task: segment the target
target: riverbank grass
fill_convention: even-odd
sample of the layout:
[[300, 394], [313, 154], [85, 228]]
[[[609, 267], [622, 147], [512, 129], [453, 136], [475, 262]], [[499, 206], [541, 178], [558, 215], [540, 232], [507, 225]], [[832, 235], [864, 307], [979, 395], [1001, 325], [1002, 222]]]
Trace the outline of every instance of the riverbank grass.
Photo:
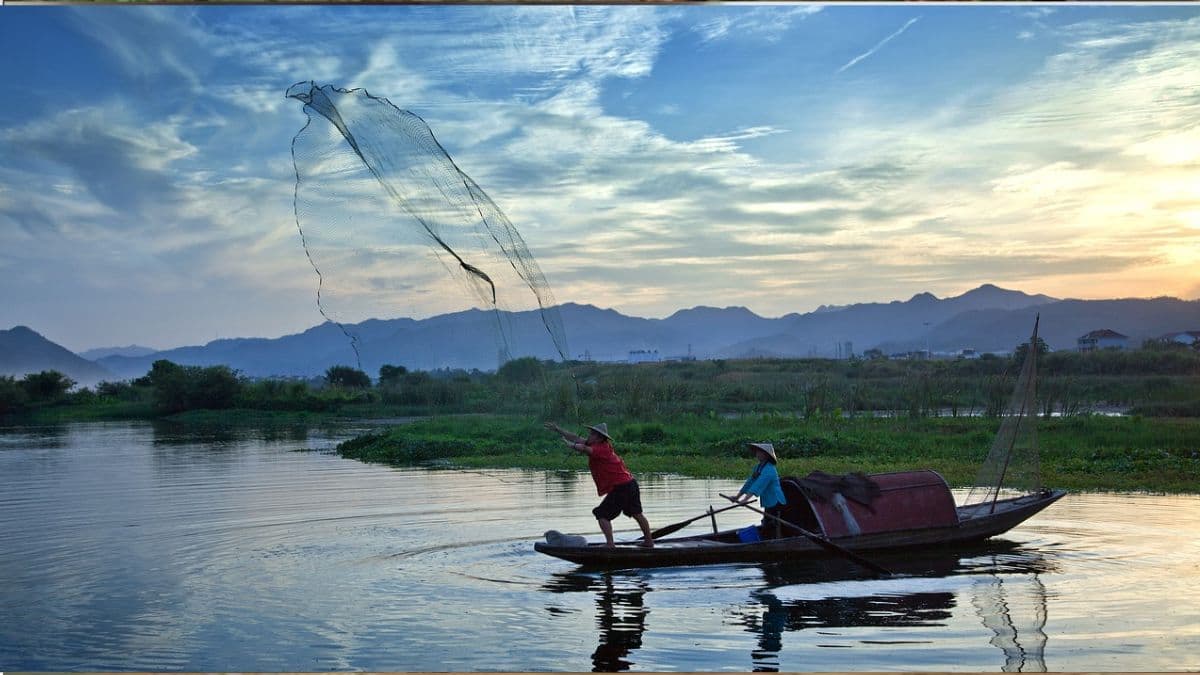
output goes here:
[[[778, 414], [727, 419], [709, 416], [688, 416], [665, 421], [608, 422], [617, 450], [635, 474], [668, 473], [704, 478], [743, 479], [752, 463], [745, 444], [752, 441], [771, 441], [780, 455], [780, 472], [785, 475], [804, 475], [815, 469], [835, 474], [853, 471], [872, 473], [928, 468], [940, 472], [954, 488], [972, 484], [1000, 422], [986, 418], [835, 418], [803, 419]], [[1115, 491], [1200, 492], [1200, 420], [1164, 419], [1083, 416], [1045, 420], [1038, 427], [1044, 485], [1075, 490]], [[342, 443], [337, 451], [345, 457], [385, 464], [555, 470], [586, 470], [586, 458], [567, 448], [535, 418], [514, 416], [447, 416], [400, 425]]]

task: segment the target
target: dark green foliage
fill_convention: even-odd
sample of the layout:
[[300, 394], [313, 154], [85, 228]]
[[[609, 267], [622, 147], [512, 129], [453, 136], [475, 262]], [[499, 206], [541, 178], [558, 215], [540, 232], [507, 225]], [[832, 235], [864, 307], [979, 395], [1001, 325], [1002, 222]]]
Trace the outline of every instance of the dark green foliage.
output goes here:
[[434, 378], [427, 372], [419, 371], [402, 375], [398, 381], [393, 381], [380, 388], [379, 395], [384, 404], [429, 409], [461, 408], [465, 402], [472, 385], [469, 380], [465, 382], [447, 378]]
[[99, 402], [100, 398], [94, 391], [87, 387], [83, 387], [71, 393], [63, 399], [73, 405], [87, 406]]
[[50, 370], [26, 375], [19, 383], [32, 403], [52, 403], [62, 400], [68, 392], [76, 383], [61, 372]]
[[338, 453], [351, 457], [357, 457], [358, 454], [378, 443], [384, 437], [379, 434], [365, 434], [341, 443], [337, 446]]
[[[1018, 368], [1024, 361], [1029, 350], [1029, 343], [1023, 342], [1015, 348], [1012, 358]], [[1040, 363], [1043, 356], [1049, 352], [1049, 347], [1043, 338], [1038, 337], [1036, 344], [1036, 353]]]
[[223, 365], [203, 368], [193, 371], [194, 381], [188, 406], [192, 408], [215, 409], [232, 408], [239, 392], [241, 384], [235, 372], [228, 367]]
[[142, 401], [148, 398], [146, 388], [136, 386], [129, 382], [114, 382], [104, 381], [96, 385], [95, 394], [100, 400], [117, 401]]
[[384, 365], [379, 370], [378, 385], [383, 386], [398, 384], [402, 376], [408, 372], [404, 366]]
[[481, 424], [474, 418], [433, 418], [417, 424], [422, 425], [423, 433], [415, 434], [395, 433], [400, 429], [412, 425], [401, 425], [384, 434], [370, 434], [339, 444], [338, 452], [344, 456], [367, 461], [404, 464], [414, 464], [463, 456], [496, 456], [510, 452], [515, 448], [546, 447], [553, 447], [558, 456], [562, 456], [562, 444], [549, 437], [539, 421], [527, 417], [498, 424]]
[[28, 395], [25, 390], [13, 377], [7, 376], [0, 376], [0, 414], [9, 414], [23, 409], [28, 405], [29, 399]]
[[576, 389], [568, 382], [563, 380], [552, 386], [547, 394], [546, 403], [543, 410], [543, 417], [550, 419], [564, 418], [570, 415], [577, 416], [579, 402], [576, 395]]
[[662, 424], [652, 423], [634, 424], [626, 428], [625, 432], [630, 440], [635, 440], [641, 443], [648, 444], [663, 443], [666, 439], [666, 432]]
[[349, 389], [363, 389], [368, 388], [372, 385], [369, 376], [361, 370], [346, 366], [331, 366], [326, 372], [324, 376], [326, 383], [334, 387], [339, 387]]
[[543, 376], [545, 369], [541, 361], [533, 357], [523, 357], [509, 361], [500, 367], [497, 374], [501, 380], [515, 384], [531, 384]]
[[262, 380], [253, 382], [244, 382], [236, 403], [237, 408], [279, 411], [299, 411], [330, 412], [335, 411], [343, 404], [354, 401], [355, 397], [335, 389], [319, 391], [311, 388], [304, 381], [270, 380]]
[[233, 407], [241, 389], [241, 382], [235, 373], [226, 366], [183, 366], [161, 359], [154, 362], [150, 371], [143, 381], [153, 389], [153, 397], [156, 409], [166, 413], [173, 413], [193, 409], [224, 409]]
[[147, 383], [153, 388], [155, 405], [159, 409], [166, 412], [178, 412], [187, 409], [189, 401], [188, 392], [189, 384], [187, 374], [184, 367], [167, 360], [157, 360], [152, 364], [152, 368], [146, 377]]
[[1200, 376], [1200, 351], [1188, 349], [1143, 349], [1139, 350], [1100, 350], [1086, 353], [1068, 352], [1053, 352], [1039, 360], [1039, 373], [1053, 375], [1103, 375], [1107, 376], [1126, 375], [1136, 376], [1155, 375], [1181, 375]]

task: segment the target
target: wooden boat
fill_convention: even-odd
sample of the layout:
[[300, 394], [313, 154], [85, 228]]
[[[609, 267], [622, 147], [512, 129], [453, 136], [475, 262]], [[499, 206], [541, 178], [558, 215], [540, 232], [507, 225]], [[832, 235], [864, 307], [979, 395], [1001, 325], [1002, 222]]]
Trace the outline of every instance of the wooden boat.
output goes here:
[[[781, 482], [787, 502], [780, 517], [787, 525], [718, 530], [711, 506], [713, 533], [692, 536], [656, 538], [652, 549], [631, 541], [611, 547], [598, 543], [567, 545], [537, 542], [535, 551], [583, 565], [601, 567], [651, 567], [724, 563], [784, 561], [840, 555], [868, 568], [887, 572], [860, 554], [874, 552], [948, 548], [978, 542], [1009, 531], [1064, 496], [1066, 491], [1041, 488], [1035, 428], [1035, 390], [1038, 343], [1036, 320], [1023, 367], [991, 448], [965, 504], [957, 505], [946, 481], [936, 471], [924, 470], [869, 475], [855, 474], [839, 477], [815, 472], [804, 478], [786, 477]], [[662, 529], [673, 532], [697, 518]], [[1021, 494], [1002, 497], [1018, 490]]]
[[[1032, 494], [963, 506], [953, 507], [953, 497], [941, 476], [931, 471], [868, 475], [872, 480], [890, 484], [892, 488], [884, 487], [874, 517], [863, 517], [870, 509], [846, 499], [846, 508], [860, 528], [857, 534], [850, 532], [845, 517], [823, 524], [829, 510], [838, 508], [803, 495], [793, 487], [798, 479], [784, 479], [785, 496], [797, 507], [786, 511], [784, 518], [809, 511], [819, 527], [805, 527], [811, 532], [826, 536], [831, 543], [858, 554], [913, 549], [950, 548], [981, 541], [1012, 529], [1067, 494], [1062, 490], [1047, 490]], [[589, 567], [655, 567], [727, 563], [788, 561], [837, 555], [808, 537], [788, 532], [784, 526], [781, 537], [747, 541], [744, 527], [699, 535], [655, 540], [654, 548], [645, 548], [632, 541], [609, 548], [601, 542], [577, 546], [553, 546], [543, 541], [535, 544], [536, 551]], [[942, 508], [922, 516], [923, 501], [941, 501]], [[950, 517], [946, 518], [945, 499], [950, 501]], [[938, 483], [944, 492], [936, 499]], [[842, 536], [830, 536], [830, 532], [843, 532]]]

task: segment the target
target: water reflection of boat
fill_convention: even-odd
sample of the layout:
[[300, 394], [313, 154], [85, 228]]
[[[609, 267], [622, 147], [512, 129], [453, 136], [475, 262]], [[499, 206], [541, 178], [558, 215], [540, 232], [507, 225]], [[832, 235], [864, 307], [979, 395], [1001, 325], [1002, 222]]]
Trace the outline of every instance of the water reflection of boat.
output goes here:
[[[777, 671], [788, 633], [807, 632], [823, 646], [846, 646], [846, 629], [875, 628], [877, 633], [896, 633], [887, 640], [861, 640], [854, 644], [893, 645], [928, 643], [927, 634], [905, 637], [904, 630], [948, 625], [960, 607], [971, 607], [993, 635], [989, 643], [1002, 651], [1004, 672], [1044, 672], [1046, 597], [1039, 575], [1057, 571], [1056, 561], [1027, 546], [996, 538], [976, 545], [922, 554], [881, 554], [878, 559], [898, 574], [885, 580], [872, 577], [868, 572], [827, 558], [741, 567], [741, 574], [761, 572], [762, 580], [749, 591], [749, 603], [739, 603], [725, 610], [726, 622], [756, 636], [749, 655], [755, 671]], [[593, 593], [598, 643], [591, 657], [594, 672], [626, 671], [637, 665], [631, 655], [643, 647], [656, 586], [646, 571], [556, 572], [541, 588], [551, 593]], [[556, 606], [546, 607], [554, 614], [568, 613]]]
[[[749, 593], [753, 604], [731, 610], [737, 622], [758, 638], [751, 656], [755, 671], [778, 671], [778, 657], [783, 648], [785, 633], [812, 630], [836, 644], [839, 628], [914, 628], [945, 625], [965, 594], [970, 597], [978, 615], [994, 635], [991, 644], [1003, 650], [1005, 672], [1044, 672], [1045, 623], [1046, 619], [1045, 592], [1038, 575], [1054, 569], [1054, 564], [1039, 553], [1008, 542], [996, 541], [950, 554], [880, 558], [882, 562], [907, 576], [889, 580], [868, 580], [859, 575], [839, 573], [839, 567], [821, 563], [763, 565], [765, 585]], [[1015, 607], [1011, 600], [1020, 590], [1025, 588], [1035, 600], [1032, 607]], [[920, 642], [899, 638], [887, 644]]]
[[[1028, 577], [1028, 584], [1023, 577], [1004, 576], [994, 572], [974, 585], [972, 601], [980, 618], [995, 636], [989, 642], [1003, 651], [1006, 663], [1000, 668], [1004, 672], [1046, 672], [1045, 647], [1048, 639], [1045, 630], [1047, 615], [1046, 589], [1036, 570]], [[1025, 624], [1021, 618], [1029, 618]]]
[[[1023, 367], [991, 448], [966, 503], [958, 507], [944, 478], [930, 470], [836, 477], [815, 472], [804, 478], [787, 477], [781, 482], [787, 502], [781, 517], [792, 526], [764, 533], [765, 539], [747, 541], [738, 528], [718, 531], [713, 517], [713, 533], [695, 536], [656, 539], [654, 548], [642, 548], [636, 542], [610, 547], [598, 542], [567, 546], [538, 541], [534, 548], [539, 552], [587, 566], [626, 568], [742, 562], [770, 562], [839, 555], [869, 564], [858, 553], [943, 549], [985, 540], [1011, 530], [1065, 495], [1065, 491], [1042, 488], [1036, 438], [1036, 393], [1037, 327], [1036, 322]], [[1015, 491], [1017, 496], [1000, 496]]]

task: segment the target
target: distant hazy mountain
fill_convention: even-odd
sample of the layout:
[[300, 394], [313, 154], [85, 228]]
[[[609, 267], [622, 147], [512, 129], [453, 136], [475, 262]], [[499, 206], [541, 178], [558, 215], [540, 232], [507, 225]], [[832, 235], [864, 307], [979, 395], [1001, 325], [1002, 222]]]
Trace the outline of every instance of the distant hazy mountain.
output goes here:
[[[1095, 329], [1110, 328], [1130, 337], [1131, 346], [1172, 331], [1200, 330], [1200, 302], [1169, 298], [1112, 300], [1063, 300], [1004, 289], [988, 284], [955, 297], [941, 299], [924, 292], [904, 301], [823, 307], [813, 312], [766, 319], [743, 307], [694, 307], [661, 319], [630, 317], [609, 309], [571, 303], [558, 307], [567, 335], [571, 358], [623, 362], [633, 350], [655, 351], [663, 359], [691, 354], [699, 358], [838, 356], [878, 347], [887, 353], [923, 349], [945, 352], [971, 348], [981, 351], [1009, 351], [1028, 337], [1036, 313], [1042, 315], [1041, 334], [1052, 349], [1074, 349], [1078, 337]], [[356, 336], [362, 368], [374, 377], [383, 364], [402, 365], [412, 369], [452, 368], [494, 370], [500, 361], [494, 312], [471, 310], [423, 319], [371, 320], [344, 328]], [[342, 328], [328, 322], [297, 334], [272, 339], [256, 338], [223, 339], [200, 345], [144, 354], [119, 353], [99, 358], [99, 364], [123, 379], [143, 376], [157, 358], [187, 365], [227, 365], [249, 376], [319, 376], [333, 365], [356, 365], [355, 354]], [[503, 314], [515, 357], [530, 355], [552, 360], [559, 357], [536, 311]]]
[[119, 347], [97, 348], [88, 350], [78, 353], [79, 356], [85, 359], [93, 361], [110, 356], [118, 356], [135, 357], [146, 356], [155, 353], [157, 350], [151, 348], [134, 345], [123, 347]]
[[[1056, 299], [1043, 295], [1031, 295], [986, 284], [956, 297], [940, 299], [929, 293], [917, 294], [907, 301], [895, 301], [888, 303], [865, 303], [839, 307], [823, 307], [812, 313], [783, 317], [777, 333], [729, 345], [720, 351], [720, 355], [734, 358], [748, 355], [803, 356], [833, 356], [851, 351], [858, 353], [871, 348], [888, 347], [892, 351], [926, 349], [926, 338], [936, 335], [940, 324], [964, 312], [988, 310], [995, 311], [1014, 311], [1055, 303]], [[844, 349], [845, 342], [851, 342], [851, 350]], [[930, 343], [929, 348], [937, 350], [939, 345]], [[964, 346], [972, 347], [973, 337]]]
[[[1053, 350], [1077, 349], [1077, 338], [1093, 330], [1109, 328], [1128, 337], [1130, 347], [1138, 347], [1146, 340], [1160, 337], [1167, 333], [1185, 330], [1200, 330], [1200, 301], [1186, 301], [1174, 298], [1155, 298], [1151, 299], [1064, 300], [1036, 307], [1006, 311], [984, 310], [962, 313], [939, 325], [930, 334], [930, 343], [934, 351], [971, 347], [981, 351], [1009, 351], [1028, 339], [1036, 313], [1041, 315], [1039, 334]], [[884, 344], [884, 348], [920, 348], [918, 342]]]
[[94, 362], [82, 358], [25, 326], [18, 326], [8, 330], [0, 330], [0, 374], [20, 378], [27, 374], [50, 370], [59, 371], [84, 386], [91, 386], [100, 381], [120, 379]]

